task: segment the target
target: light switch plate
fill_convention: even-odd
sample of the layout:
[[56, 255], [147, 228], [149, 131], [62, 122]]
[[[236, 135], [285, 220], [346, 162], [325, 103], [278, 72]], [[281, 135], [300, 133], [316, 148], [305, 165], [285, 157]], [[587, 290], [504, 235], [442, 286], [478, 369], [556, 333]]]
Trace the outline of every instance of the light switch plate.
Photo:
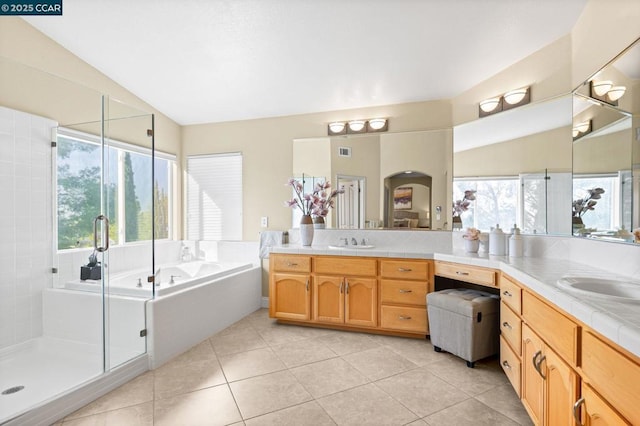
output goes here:
[[264, 228], [268, 227], [268, 217], [261, 217], [261, 227], [265, 227]]

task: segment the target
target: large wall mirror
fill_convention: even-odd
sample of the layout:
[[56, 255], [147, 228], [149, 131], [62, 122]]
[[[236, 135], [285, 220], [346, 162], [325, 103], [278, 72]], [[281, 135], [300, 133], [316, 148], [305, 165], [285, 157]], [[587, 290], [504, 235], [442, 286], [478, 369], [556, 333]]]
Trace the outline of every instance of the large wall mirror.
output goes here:
[[[332, 185], [345, 188], [345, 194], [341, 195], [326, 219], [326, 226], [331, 228], [352, 229], [366, 228], [371, 229], [383, 228], [421, 230], [437, 230], [450, 229], [452, 158], [452, 129], [441, 130], [373, 134], [297, 139], [293, 141], [293, 177], [306, 176], [305, 181], [330, 180]], [[291, 225], [296, 228], [300, 222], [295, 209]]]
[[640, 41], [637, 41], [575, 91], [573, 102], [573, 181], [572, 228], [574, 236], [594, 238], [623, 242], [634, 242], [632, 231], [640, 226]]
[[503, 228], [510, 228], [515, 224], [525, 233], [534, 234], [570, 235], [571, 229], [568, 212], [571, 205], [572, 154], [571, 149], [571, 119], [572, 97], [568, 94], [534, 103], [486, 117], [454, 127], [454, 201], [462, 200], [466, 191], [474, 191], [475, 200], [466, 211], [460, 212], [461, 227], [474, 227], [487, 231], [498, 224]]

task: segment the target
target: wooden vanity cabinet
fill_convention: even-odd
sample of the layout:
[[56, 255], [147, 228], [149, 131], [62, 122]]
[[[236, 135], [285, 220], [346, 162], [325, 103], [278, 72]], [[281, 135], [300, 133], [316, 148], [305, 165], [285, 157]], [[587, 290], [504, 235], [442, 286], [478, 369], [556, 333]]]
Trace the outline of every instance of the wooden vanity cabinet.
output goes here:
[[494, 288], [498, 286], [497, 272], [493, 269], [456, 263], [440, 261], [435, 261], [435, 275], [480, 285]]
[[424, 260], [414, 260], [380, 259], [380, 304], [381, 328], [413, 333], [429, 334], [426, 304], [426, 296], [428, 292], [433, 291], [432, 261]]
[[499, 283], [500, 287], [500, 364], [519, 397], [521, 395], [522, 359], [522, 330], [521, 307], [522, 289], [514, 280], [505, 274], [501, 274]]
[[313, 301], [312, 318], [315, 322], [367, 327], [377, 327], [377, 313], [378, 309], [377, 294], [377, 260], [372, 258], [365, 258], [359, 259], [339, 257], [323, 257], [317, 256], [315, 260], [313, 280]]
[[270, 261], [269, 297], [270, 303], [269, 310], [270, 317], [291, 320], [307, 321], [311, 319], [311, 257], [307, 256], [271, 254]]

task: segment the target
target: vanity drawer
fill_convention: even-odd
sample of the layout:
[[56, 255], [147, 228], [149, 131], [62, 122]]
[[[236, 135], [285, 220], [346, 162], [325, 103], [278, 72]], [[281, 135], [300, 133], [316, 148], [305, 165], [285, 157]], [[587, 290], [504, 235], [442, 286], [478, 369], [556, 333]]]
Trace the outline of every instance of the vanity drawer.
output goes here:
[[501, 336], [506, 340], [517, 355], [521, 356], [522, 323], [520, 318], [503, 302], [500, 303], [500, 326]]
[[381, 303], [393, 303], [426, 306], [426, 298], [428, 283], [426, 282], [420, 282], [396, 280], [381, 279]]
[[417, 332], [425, 334], [428, 334], [427, 317], [427, 313], [426, 308], [402, 307], [382, 305], [381, 308], [381, 327], [384, 328], [412, 332]]
[[501, 336], [500, 339], [500, 364], [505, 373], [519, 397], [521, 396], [521, 359], [512, 351], [511, 347], [507, 344], [505, 339]]
[[500, 292], [501, 300], [509, 306], [515, 313], [520, 314], [522, 313], [522, 291], [521, 287], [516, 284], [511, 278], [503, 274], [500, 278]]
[[496, 272], [495, 270], [480, 267], [464, 265], [453, 263], [443, 262], [437, 261], [435, 267], [435, 273], [436, 275], [476, 284], [494, 287], [497, 285]]
[[380, 271], [381, 276], [387, 278], [411, 279], [420, 280], [429, 280], [429, 261], [424, 261], [392, 260], [381, 260]]
[[359, 259], [340, 256], [334, 256], [320, 257], [321, 256], [315, 258], [314, 271], [316, 273], [339, 275], [372, 276], [377, 276], [377, 260], [373, 258], [363, 258]]
[[311, 272], [311, 257], [308, 256], [286, 255], [271, 254], [271, 268], [273, 271], [294, 272]]
[[590, 332], [586, 331], [582, 333], [582, 371], [586, 381], [632, 424], [640, 424], [640, 411], [638, 407], [640, 391], [640, 368], [639, 359], [632, 360], [601, 340]]
[[567, 317], [556, 310], [527, 291], [522, 292], [522, 315], [524, 320], [538, 335], [542, 336], [548, 345], [559, 355], [573, 366], [577, 365], [577, 342], [579, 330], [579, 326]]

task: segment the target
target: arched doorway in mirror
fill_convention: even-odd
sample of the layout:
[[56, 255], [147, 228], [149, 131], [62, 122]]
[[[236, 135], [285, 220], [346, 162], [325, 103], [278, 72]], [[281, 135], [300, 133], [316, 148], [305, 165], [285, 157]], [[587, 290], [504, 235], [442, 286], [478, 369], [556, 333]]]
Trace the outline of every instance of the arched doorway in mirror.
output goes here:
[[432, 177], [423, 173], [409, 170], [394, 174], [384, 178], [384, 227], [393, 228], [431, 229], [431, 208], [432, 186]]

